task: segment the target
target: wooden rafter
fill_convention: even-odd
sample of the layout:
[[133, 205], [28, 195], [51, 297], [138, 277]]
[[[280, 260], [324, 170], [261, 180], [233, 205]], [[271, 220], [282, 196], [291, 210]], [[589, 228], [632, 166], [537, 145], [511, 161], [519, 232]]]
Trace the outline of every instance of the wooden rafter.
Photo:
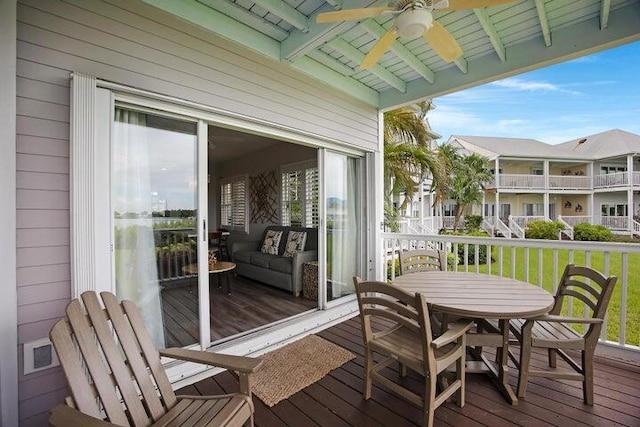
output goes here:
[[551, 34], [544, 2], [544, 0], [536, 0], [535, 2], [539, 21], [541, 28], [542, 34], [544, 38], [545, 44], [548, 48], [552, 43], [551, 38]]
[[[340, 52], [349, 59], [359, 64], [363, 61], [365, 55], [342, 38], [337, 38], [328, 43], [330, 47]], [[386, 82], [401, 92], [406, 92], [406, 83], [401, 79], [380, 65], [376, 64], [369, 69], [370, 72]]]
[[603, 30], [607, 28], [608, 28], [609, 19], [611, 4], [611, 0], [602, 0], [601, 2], [600, 15], [600, 29]]
[[504, 46], [499, 35], [498, 34], [485, 9], [476, 8], [478, 9], [473, 9], [475, 14], [483, 28], [485, 32], [488, 36], [498, 56], [502, 62], [506, 62], [506, 51]]

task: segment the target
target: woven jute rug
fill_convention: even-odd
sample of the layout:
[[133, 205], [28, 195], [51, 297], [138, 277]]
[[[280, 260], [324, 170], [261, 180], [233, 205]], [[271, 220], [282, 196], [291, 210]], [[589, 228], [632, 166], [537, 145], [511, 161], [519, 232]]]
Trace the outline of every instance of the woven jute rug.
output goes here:
[[315, 335], [311, 335], [261, 356], [264, 361], [256, 373], [252, 375], [252, 392], [268, 406], [271, 407], [317, 381], [333, 370], [355, 357], [355, 355], [341, 347]]

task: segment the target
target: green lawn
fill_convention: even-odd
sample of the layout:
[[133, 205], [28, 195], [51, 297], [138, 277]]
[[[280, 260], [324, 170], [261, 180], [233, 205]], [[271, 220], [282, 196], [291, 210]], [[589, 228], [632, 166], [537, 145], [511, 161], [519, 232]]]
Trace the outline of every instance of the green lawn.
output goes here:
[[[516, 278], [535, 284], [540, 284], [547, 290], [553, 294], [555, 281], [554, 274], [553, 249], [529, 249], [529, 276], [525, 278], [525, 258], [526, 248], [516, 248], [515, 273]], [[635, 253], [628, 256], [628, 285], [626, 301], [626, 325], [625, 342], [630, 345], [639, 346], [640, 340], [640, 254]], [[618, 276], [618, 281], [607, 313], [607, 339], [615, 342], [619, 340], [622, 287], [622, 254], [611, 254], [609, 258], [609, 274]], [[585, 251], [574, 251], [572, 262], [577, 265], [588, 265], [604, 273], [604, 252], [591, 252], [589, 264], [585, 261]], [[504, 248], [502, 255], [502, 275], [510, 277], [513, 266], [511, 248]], [[569, 263], [570, 255], [568, 250], [558, 250], [558, 280], [562, 273], [565, 265]], [[491, 265], [491, 274], [499, 274], [499, 255], [498, 248], [493, 248], [493, 261]], [[578, 316], [582, 315], [582, 307], [573, 307], [572, 314]], [[538, 277], [539, 256], [542, 256], [542, 278]], [[488, 272], [486, 263], [480, 265], [479, 271], [483, 273]], [[469, 271], [475, 271], [475, 265], [469, 265]], [[464, 265], [458, 265], [458, 271], [464, 270]]]

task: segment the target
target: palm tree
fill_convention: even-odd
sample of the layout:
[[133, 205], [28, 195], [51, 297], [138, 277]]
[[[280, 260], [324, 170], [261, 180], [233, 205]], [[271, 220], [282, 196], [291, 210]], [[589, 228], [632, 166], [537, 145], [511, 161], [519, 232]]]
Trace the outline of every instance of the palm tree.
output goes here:
[[384, 113], [384, 179], [386, 212], [389, 213], [392, 208], [392, 197], [404, 192], [404, 198], [399, 209], [405, 208], [412, 201], [415, 194], [419, 189], [420, 183], [430, 172], [434, 184], [442, 181], [447, 175], [442, 168], [437, 155], [429, 146], [430, 139], [428, 126], [425, 120], [427, 112], [433, 108], [431, 102], [424, 102], [419, 105], [419, 112], [409, 108], [402, 108]]
[[469, 206], [482, 200], [485, 185], [492, 180], [492, 175], [490, 171], [487, 167], [487, 159], [483, 156], [474, 153], [466, 156], [461, 156], [457, 153], [453, 157], [452, 169], [453, 173], [447, 192], [447, 197], [456, 201], [454, 224], [453, 226], [454, 230], [458, 230], [461, 215]]

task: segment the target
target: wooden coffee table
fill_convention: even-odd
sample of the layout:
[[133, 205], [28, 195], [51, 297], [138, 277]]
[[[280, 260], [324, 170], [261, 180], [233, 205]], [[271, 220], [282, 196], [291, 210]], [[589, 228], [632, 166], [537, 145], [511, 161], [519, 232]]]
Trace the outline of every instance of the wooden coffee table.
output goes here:
[[[226, 291], [230, 296], [231, 292], [230, 276], [229, 276], [231, 271], [236, 268], [236, 264], [232, 262], [228, 261], [218, 261], [209, 271], [210, 275], [216, 275], [218, 283], [218, 288], [221, 288], [221, 275], [224, 275], [226, 280]], [[190, 264], [183, 267], [182, 269], [185, 274], [198, 274], [198, 264]]]

